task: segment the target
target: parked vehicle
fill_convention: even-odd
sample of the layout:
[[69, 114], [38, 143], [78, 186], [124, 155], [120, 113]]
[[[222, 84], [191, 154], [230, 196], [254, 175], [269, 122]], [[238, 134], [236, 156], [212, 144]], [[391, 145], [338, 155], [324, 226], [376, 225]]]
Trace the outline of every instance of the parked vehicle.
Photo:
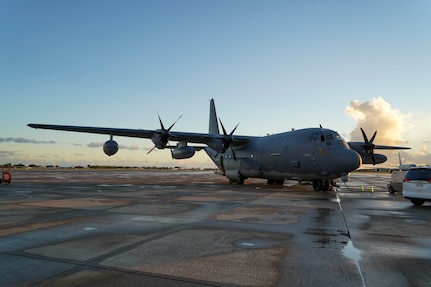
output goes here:
[[424, 167], [413, 167], [409, 169], [405, 176], [402, 186], [402, 191], [404, 198], [409, 199], [415, 205], [422, 205], [426, 201], [431, 201], [431, 166], [426, 166]]
[[403, 181], [407, 172], [406, 170], [394, 170], [392, 171], [391, 172], [391, 178], [390, 183], [386, 186], [388, 187], [388, 191], [390, 194], [394, 194], [396, 192], [402, 192], [402, 187]]
[[6, 170], [6, 172], [3, 168], [2, 171], [2, 176], [0, 180], [0, 183], [10, 184], [11, 180], [11, 174], [10, 169]]

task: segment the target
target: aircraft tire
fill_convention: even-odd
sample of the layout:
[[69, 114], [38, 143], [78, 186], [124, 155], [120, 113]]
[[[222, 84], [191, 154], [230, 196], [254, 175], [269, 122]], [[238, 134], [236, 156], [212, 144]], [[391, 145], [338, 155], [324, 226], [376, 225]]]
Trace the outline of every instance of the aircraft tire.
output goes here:
[[316, 191], [322, 191], [323, 187], [324, 183], [323, 185], [323, 180], [319, 179], [315, 179], [312, 181], [313, 189]]
[[313, 189], [316, 191], [330, 191], [332, 187], [329, 180], [316, 179], [314, 180], [313, 181]]
[[331, 186], [330, 182], [327, 180], [323, 180], [322, 191], [329, 191], [331, 187]]
[[232, 184], [238, 185], [242, 185], [244, 184], [244, 180], [246, 180], [242, 177], [238, 178], [240, 179], [229, 179], [229, 183]]
[[275, 181], [276, 185], [283, 185], [284, 183], [284, 179], [279, 179], [281, 180], [277, 180]]
[[285, 180], [283, 179], [276, 179], [278, 180], [272, 179], [267, 179], [267, 184], [270, 185], [283, 185]]

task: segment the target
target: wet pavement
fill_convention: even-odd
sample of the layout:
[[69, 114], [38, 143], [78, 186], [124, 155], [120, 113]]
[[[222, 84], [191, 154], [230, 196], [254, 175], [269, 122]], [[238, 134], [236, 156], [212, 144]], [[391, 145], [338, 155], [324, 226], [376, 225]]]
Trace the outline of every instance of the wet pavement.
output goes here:
[[348, 183], [331, 192], [315, 192], [310, 185], [287, 181], [284, 186], [268, 186], [264, 180], [247, 180], [244, 186], [228, 185], [226, 179], [211, 172], [153, 172], [138, 170], [95, 171], [91, 170], [14, 170], [11, 186], [0, 185], [0, 286], [380, 286], [431, 286], [431, 203], [417, 208], [399, 194], [391, 195], [385, 190], [391, 175], [380, 173], [353, 173]]

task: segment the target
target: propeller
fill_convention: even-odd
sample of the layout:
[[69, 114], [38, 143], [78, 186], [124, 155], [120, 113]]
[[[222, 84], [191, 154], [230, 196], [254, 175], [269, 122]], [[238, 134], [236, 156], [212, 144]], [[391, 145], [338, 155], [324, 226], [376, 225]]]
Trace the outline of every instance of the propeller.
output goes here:
[[372, 157], [373, 165], [377, 164], [376, 163], [376, 158], [374, 154], [375, 145], [373, 143], [377, 133], [377, 131], [375, 131], [373, 135], [369, 141], [368, 138], [366, 134], [362, 128], [360, 128], [364, 139], [364, 142], [362, 146], [366, 154], [368, 154]]
[[159, 147], [164, 147], [167, 145], [169, 136], [170, 135], [170, 131], [172, 128], [182, 116], [182, 115], [179, 116], [171, 126], [167, 129], [164, 126], [160, 116], [158, 112], [158, 118], [160, 123], [161, 129], [159, 129], [155, 132], [159, 135], [158, 136], [157, 142], [154, 142], [155, 140], [152, 141], [156, 144], [155, 145], [152, 149], [151, 148], [147, 154], [151, 153], [156, 147], [161, 148]]
[[182, 116], [182, 115], [179, 116], [171, 126], [167, 129], [165, 129], [162, 121], [159, 114], [158, 113], [158, 117], [161, 127], [162, 131], [167, 133], [166, 134], [167, 136], [172, 128]]
[[233, 148], [231, 146], [232, 142], [234, 141], [233, 134], [237, 128], [239, 124], [239, 122], [235, 127], [228, 135], [225, 128], [220, 118], [219, 119], [223, 132], [223, 136], [224, 134], [223, 140], [222, 153], [226, 152], [227, 148], [228, 150], [230, 146], [231, 147], [232, 153], [235, 161], [237, 160], [236, 155]]

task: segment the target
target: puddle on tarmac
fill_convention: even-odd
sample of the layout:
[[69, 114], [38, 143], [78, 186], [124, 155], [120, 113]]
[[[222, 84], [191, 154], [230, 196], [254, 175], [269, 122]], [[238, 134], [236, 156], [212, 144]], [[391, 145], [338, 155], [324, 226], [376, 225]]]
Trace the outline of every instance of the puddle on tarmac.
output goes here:
[[406, 223], [418, 225], [425, 224], [428, 222], [424, 220], [414, 219], [405, 219], [405, 221]]
[[89, 226], [82, 228], [86, 231], [92, 231], [98, 229], [96, 227]]
[[352, 260], [354, 260], [353, 261], [357, 267], [363, 284], [361, 285], [366, 286], [365, 282], [359, 262], [361, 260], [360, 251], [356, 248], [354, 246], [352, 241], [350, 240], [349, 239], [346, 245], [343, 249], [342, 251], [344, 256]]
[[278, 246], [283, 243], [279, 240], [267, 238], [248, 238], [246, 239], [242, 239], [232, 242], [232, 245], [236, 247], [245, 248], [251, 248], [249, 249], [256, 248], [254, 249], [263, 248], [269, 248], [277, 246]]

